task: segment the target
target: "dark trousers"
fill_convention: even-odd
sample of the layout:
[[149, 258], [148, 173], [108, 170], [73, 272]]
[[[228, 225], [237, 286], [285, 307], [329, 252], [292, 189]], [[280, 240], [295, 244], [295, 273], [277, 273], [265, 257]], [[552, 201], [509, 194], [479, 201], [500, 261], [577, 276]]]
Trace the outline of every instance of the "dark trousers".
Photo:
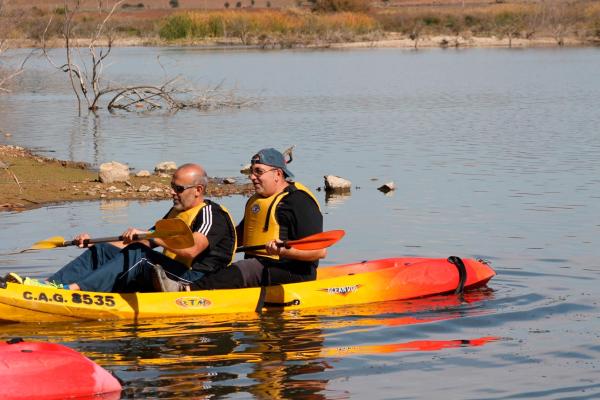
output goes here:
[[65, 284], [77, 283], [82, 290], [101, 292], [121, 292], [154, 291], [151, 272], [153, 264], [161, 265], [168, 274], [170, 278], [189, 282], [197, 280], [204, 276], [203, 272], [193, 270], [182, 264], [140, 243], [134, 243], [122, 249], [110, 244], [98, 244], [91, 247], [51, 276], [47, 280]]
[[216, 272], [205, 275], [202, 279], [194, 282], [191, 286], [192, 290], [255, 287], [316, 280], [316, 268], [311, 268], [303, 273], [295, 272], [286, 267], [270, 266], [266, 266], [255, 258], [250, 258], [235, 262], [229, 267], [223, 268]]

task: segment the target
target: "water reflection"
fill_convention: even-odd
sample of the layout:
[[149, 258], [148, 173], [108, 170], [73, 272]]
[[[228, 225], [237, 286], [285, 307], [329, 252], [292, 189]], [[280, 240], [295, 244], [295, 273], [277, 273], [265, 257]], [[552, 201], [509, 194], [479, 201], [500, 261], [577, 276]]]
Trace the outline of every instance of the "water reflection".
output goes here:
[[[430, 326], [454, 319], [484, 315], [490, 312], [485, 304], [494, 298], [494, 292], [488, 289], [466, 292], [464, 296], [440, 296], [410, 301], [385, 302], [353, 307], [288, 312], [272, 311], [261, 314], [244, 314], [236, 316], [210, 316], [192, 320], [186, 319], [147, 320], [136, 323], [116, 321], [77, 322], [38, 324], [0, 324], [0, 335], [3, 339], [17, 336], [29, 339], [66, 343], [115, 373], [125, 381], [123, 398], [155, 397], [162, 398], [204, 397], [243, 394], [259, 398], [290, 398], [305, 397], [319, 399], [344, 397], [329, 386], [329, 371], [334, 371], [339, 360], [389, 355], [400, 352], [436, 351], [469, 346], [480, 346], [495, 341], [497, 337], [462, 337], [446, 339], [419, 329], [420, 325]], [[408, 327], [415, 327], [410, 331], [404, 331]]]
[[329, 207], [334, 208], [338, 207], [344, 204], [351, 196], [351, 192], [347, 191], [349, 192], [337, 193], [329, 192], [325, 192], [325, 202]]

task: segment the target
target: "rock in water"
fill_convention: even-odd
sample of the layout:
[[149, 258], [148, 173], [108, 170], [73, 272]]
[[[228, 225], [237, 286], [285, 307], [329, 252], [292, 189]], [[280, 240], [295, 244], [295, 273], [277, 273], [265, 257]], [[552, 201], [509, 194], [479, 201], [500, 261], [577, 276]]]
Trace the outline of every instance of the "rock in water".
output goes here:
[[395, 185], [393, 181], [390, 181], [381, 186], [377, 188], [378, 190], [384, 193], [387, 193], [396, 189]]
[[345, 179], [338, 176], [332, 175], [324, 176], [325, 190], [328, 192], [346, 192], [350, 191], [351, 187], [351, 181]]

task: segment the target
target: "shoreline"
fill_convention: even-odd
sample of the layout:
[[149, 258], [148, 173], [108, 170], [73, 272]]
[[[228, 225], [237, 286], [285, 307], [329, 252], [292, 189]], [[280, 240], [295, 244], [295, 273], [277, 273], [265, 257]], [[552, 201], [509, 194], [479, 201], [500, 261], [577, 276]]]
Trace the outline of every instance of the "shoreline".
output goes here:
[[[253, 45], [244, 44], [235, 38], [220, 38], [212, 40], [186, 40], [166, 41], [157, 37], [151, 38], [125, 37], [114, 39], [112, 46], [116, 48], [137, 47], [192, 47], [202, 50], [278, 50], [301, 49], [320, 49], [387, 48], [410, 49], [415, 48], [415, 41], [404, 35], [397, 33], [387, 33], [383, 37], [371, 40], [336, 42], [318, 42], [306, 44], [297, 44], [290, 47]], [[585, 39], [574, 37], [565, 37], [560, 45], [554, 37], [518, 38], [500, 38], [495, 36], [483, 37], [471, 36], [433, 35], [420, 38], [416, 48], [522, 48], [575, 47], [600, 47], [600, 40]], [[32, 49], [41, 48], [41, 42], [31, 39], [8, 39], [6, 43], [7, 47], [15, 49]], [[56, 49], [65, 48], [63, 39], [54, 38], [46, 41], [46, 47]], [[85, 38], [71, 39], [71, 47], [88, 47], [91, 39]], [[104, 40], [98, 40], [95, 47], [106, 47], [108, 43]]]
[[[93, 170], [88, 163], [62, 160], [40, 156], [23, 147], [6, 145], [0, 145], [0, 211], [25, 211], [49, 205], [75, 201], [116, 200], [146, 200], [150, 201], [170, 199], [170, 178], [154, 175], [143, 177], [132, 175], [127, 182], [103, 183], [98, 180], [98, 171]], [[254, 192], [251, 183], [224, 183], [224, 178], [210, 177], [206, 197], [213, 198], [234, 195], [248, 195]]]

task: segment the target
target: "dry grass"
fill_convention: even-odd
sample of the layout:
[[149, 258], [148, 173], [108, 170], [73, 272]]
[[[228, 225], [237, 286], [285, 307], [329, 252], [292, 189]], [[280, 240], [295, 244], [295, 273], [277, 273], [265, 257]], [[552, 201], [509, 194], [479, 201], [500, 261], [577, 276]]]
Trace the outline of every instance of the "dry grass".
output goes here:
[[[324, 44], [342, 41], [373, 40], [388, 32], [398, 32], [406, 37], [433, 36], [440, 35], [525, 38], [550, 37], [560, 44], [567, 37], [574, 38], [579, 42], [600, 42], [600, 2], [591, 0], [504, 0], [503, 4], [492, 0], [376, 0], [369, 3], [370, 11], [351, 13], [311, 13], [310, 8], [317, 0], [240, 0], [241, 8], [236, 8], [237, 0], [179, 0], [179, 8], [171, 8], [167, 0], [130, 0], [128, 6], [143, 4], [144, 8], [132, 7], [121, 8], [112, 18], [110, 24], [111, 32], [121, 38], [137, 38], [138, 42], [158, 43], [162, 40], [195, 41], [203, 38], [216, 39], [220, 38], [244, 44], [257, 44], [267, 46], [290, 46], [314, 43]], [[4, 17], [0, 16], [0, 24], [5, 38], [39, 40], [50, 17], [54, 20], [48, 30], [48, 37], [60, 38], [64, 13], [64, 0], [7, 0]], [[105, 13], [97, 12], [98, 0], [82, 0], [81, 8], [76, 17], [75, 35], [84, 38], [89, 37]], [[342, 5], [347, 0], [318, 0]], [[105, 11], [115, 0], [102, 0]], [[230, 3], [230, 9], [224, 9], [225, 2]]]
[[291, 40], [295, 43], [317, 40], [323, 40], [336, 41], [340, 38], [349, 39], [377, 31], [379, 25], [374, 18], [365, 14], [351, 13], [347, 12], [331, 14], [315, 14], [300, 10], [276, 11], [275, 10], [250, 12], [230, 10], [230, 11], [190, 12], [173, 15], [164, 20], [159, 32], [162, 38], [168, 40], [184, 40], [209, 38], [232, 37], [239, 39], [243, 44], [254, 44], [288, 46]]
[[576, 37], [582, 42], [600, 40], [600, 4], [593, 1], [571, 1], [548, 0], [544, 2], [537, 1], [476, 5], [467, 7], [445, 6], [428, 7], [410, 6], [401, 9], [391, 8], [382, 9], [376, 16], [384, 31], [394, 31], [409, 35], [451, 35], [467, 37], [471, 36], [522, 37], [520, 38], [553, 37], [559, 45], [566, 37]]

